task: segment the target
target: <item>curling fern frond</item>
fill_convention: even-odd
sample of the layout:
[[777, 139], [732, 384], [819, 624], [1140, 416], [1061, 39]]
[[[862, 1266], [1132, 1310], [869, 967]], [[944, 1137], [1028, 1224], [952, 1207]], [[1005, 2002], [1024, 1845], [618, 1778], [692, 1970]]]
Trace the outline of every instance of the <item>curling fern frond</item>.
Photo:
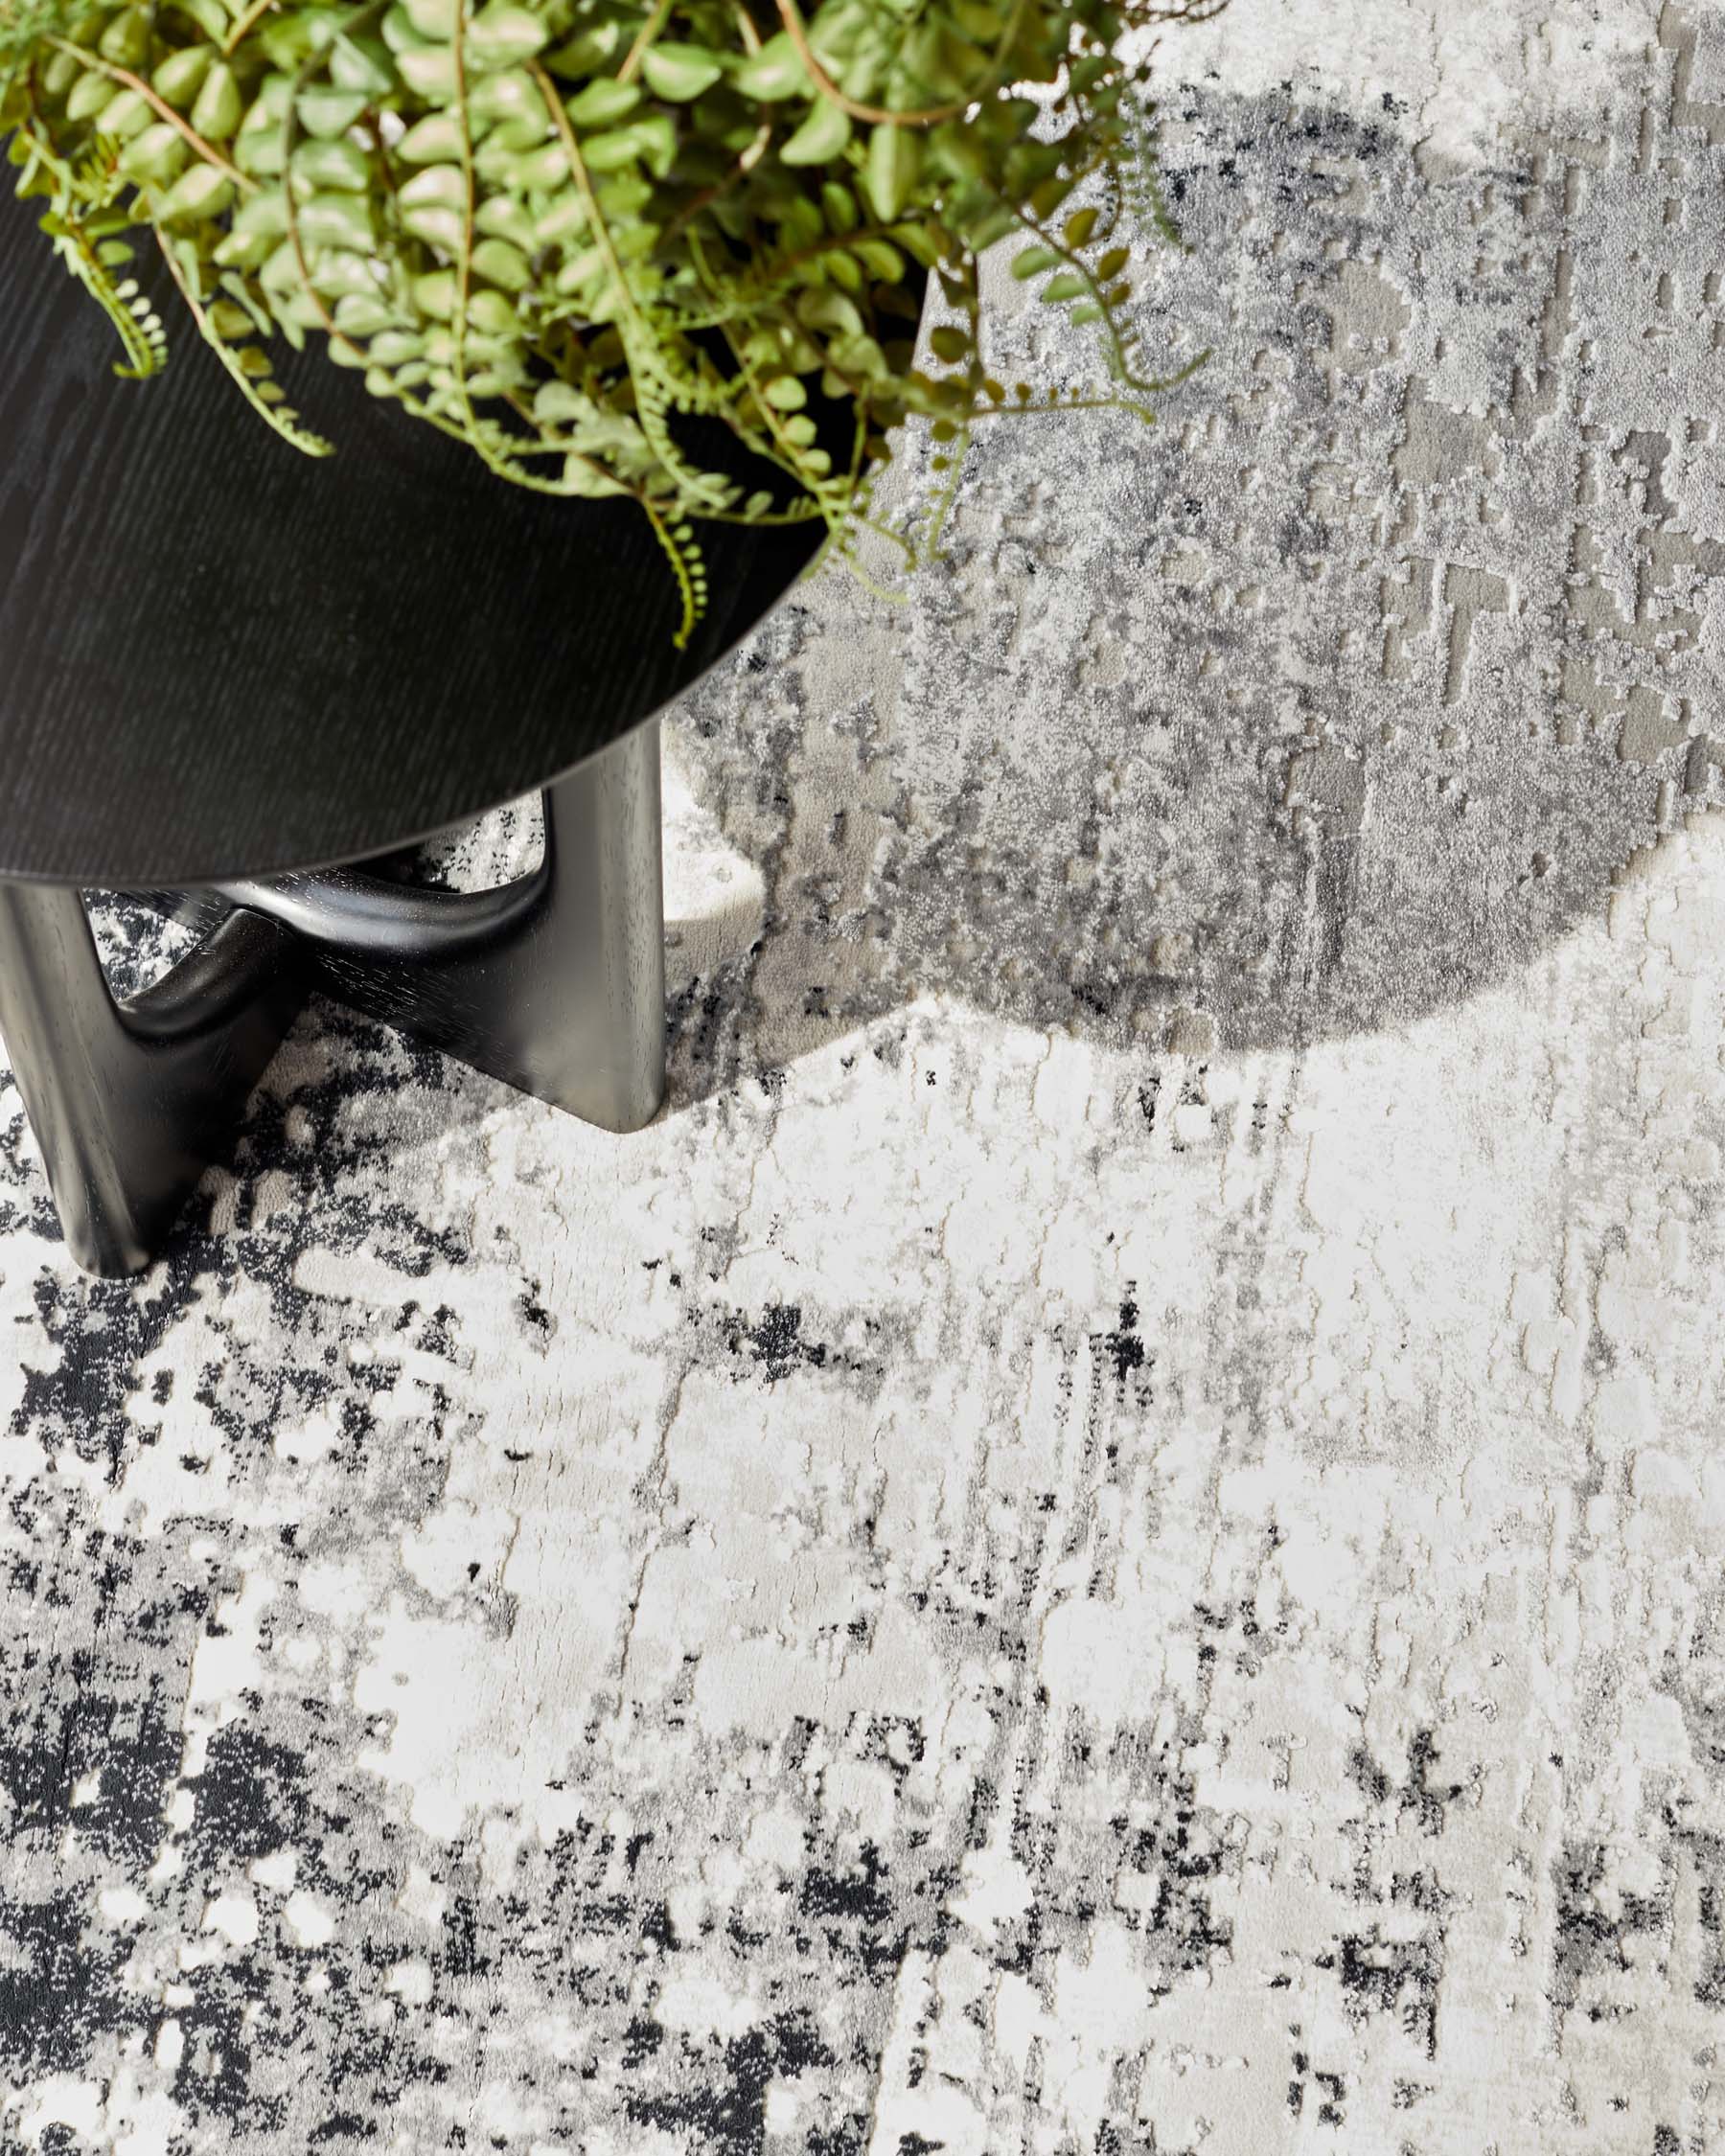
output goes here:
[[246, 293], [241, 279], [224, 277], [212, 298], [202, 291], [204, 269], [195, 251], [184, 242], [164, 239], [161, 251], [175, 284], [201, 335], [254, 410], [286, 443], [312, 458], [334, 454], [334, 445], [301, 424], [296, 411], [288, 405], [262, 339], [271, 329], [267, 311]]
[[697, 623], [706, 609], [706, 579], [704, 561], [690, 525], [686, 522], [671, 523], [656, 502], [642, 501], [654, 532], [671, 566], [681, 603], [681, 619], [673, 639], [678, 649], [685, 648]]
[[107, 317], [126, 356], [114, 369], [122, 378], [145, 379], [159, 372], [168, 361], [167, 333], [151, 300], [126, 269], [133, 258], [132, 246], [117, 236], [129, 221], [113, 208], [122, 188], [119, 172], [120, 146], [113, 138], [99, 134], [74, 165], [65, 166], [50, 155], [43, 162], [57, 179], [55, 206], [39, 221], [64, 262]]

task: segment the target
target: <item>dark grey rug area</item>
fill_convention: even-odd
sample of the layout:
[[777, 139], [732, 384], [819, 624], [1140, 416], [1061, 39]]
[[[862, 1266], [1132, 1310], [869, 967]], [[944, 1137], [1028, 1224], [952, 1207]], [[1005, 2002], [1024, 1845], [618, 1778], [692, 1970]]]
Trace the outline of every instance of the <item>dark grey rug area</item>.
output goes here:
[[[1151, 350], [1213, 356], [1149, 431], [1113, 414], [1001, 424], [977, 447], [940, 564], [893, 604], [835, 574], [805, 587], [670, 725], [673, 1090], [649, 1131], [611, 1140], [334, 1009], [302, 1020], [174, 1252], [136, 1284], [92, 1285], [66, 1265], [14, 1090], [0, 1094], [0, 2147], [90, 2156], [509, 2150], [512, 2156], [1053, 2155], [1698, 2156], [1725, 2145], [1725, 1623], [1721, 1434], [1725, 662], [1725, 17], [1707, 6], [1238, 2], [1230, 21], [1162, 57], [1168, 180], [1192, 252], [1161, 256], [1140, 296]], [[1000, 274], [1002, 372], [1090, 383], [1094, 357]], [[165, 930], [110, 908], [116, 972], [149, 972]], [[531, 838], [518, 816], [466, 848], [469, 875]]]

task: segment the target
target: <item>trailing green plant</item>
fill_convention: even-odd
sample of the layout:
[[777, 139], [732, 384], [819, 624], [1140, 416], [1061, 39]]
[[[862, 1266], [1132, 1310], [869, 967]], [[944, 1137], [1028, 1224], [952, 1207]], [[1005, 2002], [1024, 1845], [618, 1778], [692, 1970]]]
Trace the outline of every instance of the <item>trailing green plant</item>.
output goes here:
[[[984, 349], [978, 254], [1017, 233], [1016, 273], [1097, 333], [1110, 379], [1050, 401], [1150, 412], [1150, 399], [1188, 373], [1148, 374], [1127, 304], [1136, 244], [1167, 232], [1141, 89], [1149, 62], [1121, 57], [1129, 32], [1214, 13], [1224, 0], [831, 0], [806, 13], [794, 0], [0, 0], [0, 121], [21, 195], [44, 197], [43, 231], [115, 324], [126, 376], [149, 377], [166, 360], [164, 325], [133, 256], [138, 228], [151, 230], [178, 295], [242, 391], [275, 430], [311, 455], [331, 446], [302, 424], [271, 369], [270, 340], [318, 337], [376, 393], [466, 443], [502, 478], [551, 494], [632, 497], [652, 522], [678, 582], [684, 639], [705, 601], [699, 522], [819, 520], [849, 550], [891, 427], [914, 415], [932, 422], [945, 497], [976, 424], [1049, 402], [993, 377]], [[749, 488], [692, 453], [688, 416], [719, 423], [764, 465]], [[937, 283], [945, 307], [917, 366], [918, 272]], [[843, 440], [816, 423], [821, 398], [839, 400]], [[1073, 191], [1100, 172], [1104, 201], [1070, 210]]]

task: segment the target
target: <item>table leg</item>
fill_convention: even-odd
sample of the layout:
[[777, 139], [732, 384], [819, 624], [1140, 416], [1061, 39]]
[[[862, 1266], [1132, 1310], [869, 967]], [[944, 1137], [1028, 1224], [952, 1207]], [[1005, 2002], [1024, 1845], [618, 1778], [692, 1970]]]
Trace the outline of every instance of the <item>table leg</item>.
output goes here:
[[270, 922], [238, 911], [163, 978], [125, 1003], [114, 1000], [104, 975], [81, 893], [69, 887], [0, 882], [0, 1028], [70, 1249], [79, 1265], [98, 1274], [122, 1275], [145, 1269], [207, 1163], [224, 1150], [253, 1088], [304, 998], [290, 935]]
[[472, 894], [402, 885], [359, 869], [221, 883], [219, 897], [274, 920], [302, 939], [312, 985], [334, 1000], [410, 1032], [484, 1071], [610, 1131], [630, 1132], [651, 1119], [663, 1095], [665, 1061], [663, 924], [658, 723], [654, 720], [609, 746], [544, 792], [544, 852], [538, 868], [510, 885]]
[[465, 1062], [610, 1132], [631, 1132], [651, 1120], [663, 1095], [665, 1076], [664, 946], [658, 722], [653, 720], [612, 745], [544, 792], [544, 854], [538, 870], [512, 887], [472, 896], [406, 888], [356, 873], [222, 886], [224, 894], [289, 925], [310, 945], [313, 984], [335, 999], [417, 1035]]

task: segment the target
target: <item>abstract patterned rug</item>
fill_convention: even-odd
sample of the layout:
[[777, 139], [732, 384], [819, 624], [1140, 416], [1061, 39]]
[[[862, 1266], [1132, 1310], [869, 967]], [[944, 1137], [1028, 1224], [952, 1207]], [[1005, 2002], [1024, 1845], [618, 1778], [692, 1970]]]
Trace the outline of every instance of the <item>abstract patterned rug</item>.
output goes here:
[[[1187, 2156], [1700, 2155], [1725, 2146], [1725, 13], [1700, 0], [1242, 0], [1162, 53], [1169, 182], [1193, 252], [1164, 258], [1141, 303], [1170, 356], [1215, 355], [1149, 435], [1108, 417], [998, 428], [974, 458], [944, 564], [895, 608], [836, 575], [805, 587], [670, 725], [673, 1089], [649, 1131], [611, 1140], [343, 1014], [309, 1012], [264, 1084], [238, 1167], [208, 1178], [188, 1237], [138, 1283], [92, 1285], [64, 1261], [14, 1090], [0, 1092], [0, 2147], [73, 2156], [510, 2151], [510, 2156]], [[1000, 280], [1013, 363], [1056, 378], [1089, 363]], [[162, 930], [110, 909], [115, 970], [153, 965]], [[518, 816], [466, 849], [466, 871], [526, 836]]]

